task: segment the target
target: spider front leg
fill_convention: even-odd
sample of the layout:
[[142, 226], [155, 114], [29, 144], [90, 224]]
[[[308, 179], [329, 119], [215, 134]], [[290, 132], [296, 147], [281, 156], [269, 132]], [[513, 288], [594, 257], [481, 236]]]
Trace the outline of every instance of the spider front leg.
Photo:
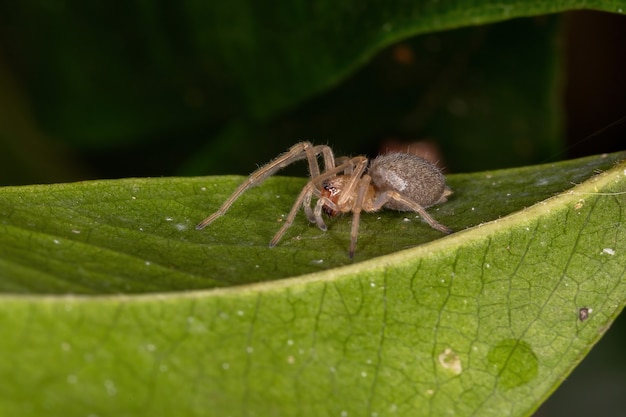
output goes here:
[[372, 178], [366, 174], [358, 181], [357, 194], [352, 210], [353, 214], [351, 230], [351, 241], [349, 251], [349, 257], [352, 258], [354, 257], [360, 224], [360, 216], [365, 204], [366, 197], [371, 188], [370, 183]]
[[[310, 223], [315, 223], [321, 230], [326, 231], [327, 227], [324, 222], [321, 216], [321, 209], [320, 204], [324, 205], [322, 202], [326, 200], [321, 194], [317, 187], [312, 185], [313, 192], [308, 194], [304, 199], [303, 204], [303, 208], [306, 216]], [[313, 195], [317, 196], [318, 200], [314, 209], [311, 208], [312, 198]]]
[[315, 191], [313, 184], [313, 182], [309, 182], [302, 190], [299, 195], [291, 209], [285, 221], [279, 230], [275, 235], [270, 242], [269, 247], [274, 247], [280, 240], [288, 228], [292, 225], [295, 218], [303, 202], [311, 200], [311, 196]]
[[[326, 231], [327, 227], [322, 217], [322, 211], [326, 208], [327, 212], [338, 214], [342, 212], [351, 211], [347, 204], [347, 200], [344, 195], [351, 197], [350, 193], [366, 168], [367, 164], [367, 158], [360, 156], [355, 158], [344, 157], [336, 158], [335, 163], [341, 162], [341, 163], [316, 177], [312, 177], [309, 183], [314, 191], [304, 199], [303, 206], [306, 216], [311, 223], [315, 223], [322, 231]], [[335, 202], [332, 198], [326, 195], [336, 196], [333, 192], [327, 191], [321, 191], [327, 182], [339, 191], [339, 201]], [[314, 209], [311, 209], [311, 200], [313, 194], [319, 198]], [[342, 172], [344, 175], [336, 175]], [[356, 174], [354, 169], [356, 166]]]
[[308, 160], [310, 176], [315, 177], [320, 175], [320, 170], [318, 161], [318, 157], [321, 153], [324, 159], [325, 169], [334, 169], [335, 160], [331, 148], [325, 145], [314, 146], [309, 142], [301, 142], [294, 145], [286, 152], [282, 154], [272, 161], [252, 173], [245, 182], [240, 185], [235, 191], [222, 205], [217, 211], [206, 218], [196, 226], [196, 230], [202, 229], [224, 214], [241, 195], [247, 190], [261, 183], [276, 172], [297, 161], [304, 159]]
[[309, 219], [312, 223], [316, 223], [319, 229], [323, 231], [327, 231], [327, 227], [322, 217], [322, 212], [325, 207], [330, 213], [338, 213], [339, 209], [337, 205], [329, 198], [324, 196], [320, 196], [312, 213], [312, 217]]

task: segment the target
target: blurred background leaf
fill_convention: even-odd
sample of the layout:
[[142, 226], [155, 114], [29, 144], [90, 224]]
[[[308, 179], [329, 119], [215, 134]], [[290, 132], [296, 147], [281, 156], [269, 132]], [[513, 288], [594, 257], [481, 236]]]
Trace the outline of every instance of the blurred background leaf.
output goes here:
[[[500, 2], [374, 2], [314, 3], [287, 0], [274, 8], [243, 0], [220, 5], [191, 0], [166, 6], [137, 1], [114, 5], [107, 2], [70, 3], [62, 1], [4, 2], [0, 7], [0, 108], [1, 184], [69, 181], [88, 178], [236, 173], [244, 174], [301, 139], [332, 144], [340, 153], [373, 155], [391, 146], [426, 138], [437, 144], [450, 173], [529, 164], [552, 158], [564, 158], [567, 139], [578, 140], [624, 114], [626, 89], [621, 72], [625, 55], [620, 53], [625, 32], [623, 16], [594, 12], [571, 12], [561, 16], [544, 14], [586, 6], [587, 2], [516, 1], [505, 6]], [[606, 134], [594, 150], [580, 146], [585, 153], [618, 150], [619, 142]], [[598, 1], [597, 8], [620, 13], [621, 1]]]

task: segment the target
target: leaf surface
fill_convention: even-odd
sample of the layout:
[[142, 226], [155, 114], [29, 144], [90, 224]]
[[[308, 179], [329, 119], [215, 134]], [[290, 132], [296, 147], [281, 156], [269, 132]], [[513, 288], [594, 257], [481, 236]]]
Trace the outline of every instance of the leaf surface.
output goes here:
[[0, 190], [0, 275], [2, 287], [0, 356], [13, 360], [0, 362], [0, 412], [4, 415], [298, 415], [529, 415], [569, 373], [623, 309], [626, 298], [626, 238], [623, 224], [626, 182], [624, 153], [540, 166], [449, 177], [455, 199], [430, 212], [458, 233], [441, 238], [425, 224], [397, 212], [364, 215], [356, 262], [350, 264], [347, 255], [348, 219], [338, 219], [324, 235], [301, 218], [278, 247], [270, 249], [265, 246], [303, 181], [279, 177], [247, 193], [226, 216], [201, 233], [192, 227], [230, 192], [241, 178], [130, 179], [47, 186], [9, 187]]

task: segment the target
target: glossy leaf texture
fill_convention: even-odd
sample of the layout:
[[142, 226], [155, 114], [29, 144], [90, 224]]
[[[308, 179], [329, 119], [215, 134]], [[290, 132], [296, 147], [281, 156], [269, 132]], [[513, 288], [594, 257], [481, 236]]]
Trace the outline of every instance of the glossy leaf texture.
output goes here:
[[304, 180], [279, 177], [247, 193], [226, 216], [201, 233], [192, 227], [227, 195], [242, 178], [132, 179], [2, 189], [0, 195], [1, 255], [0, 356], [12, 359], [0, 362], [0, 413], [8, 415], [248, 415], [441, 415], [527, 416], [557, 387], [623, 309], [626, 299], [626, 244], [624, 222], [626, 167], [623, 153], [533, 167], [448, 177], [456, 193], [450, 202], [429, 211], [438, 219], [458, 231], [444, 238], [406, 213], [383, 212], [364, 216], [356, 261], [347, 259], [348, 219], [338, 219], [325, 234], [307, 224], [302, 215], [278, 248], [266, 248], [269, 240]]
[[[278, 230], [306, 180], [301, 178], [274, 178], [243, 195], [227, 214], [200, 232], [193, 228], [204, 217], [217, 209], [243, 179], [239, 177], [209, 177], [203, 178], [128, 179], [36, 186], [5, 187], [0, 196], [0, 212], [3, 230], [0, 234], [0, 254], [5, 266], [0, 286], [3, 291], [22, 293], [77, 293], [90, 294], [158, 292], [230, 286], [289, 277], [353, 264], [348, 255], [351, 221], [349, 215], [328, 220], [329, 231], [325, 233], [310, 224], [301, 213], [276, 248], [268, 248], [269, 241]], [[450, 176], [447, 181], [455, 192], [448, 202], [430, 209], [431, 215], [458, 233], [445, 238], [454, 240], [462, 231], [522, 209], [566, 189], [614, 163], [622, 154], [539, 166]], [[362, 215], [355, 262], [413, 247], [443, 237], [442, 233], [432, 229], [414, 213], [387, 211]]]

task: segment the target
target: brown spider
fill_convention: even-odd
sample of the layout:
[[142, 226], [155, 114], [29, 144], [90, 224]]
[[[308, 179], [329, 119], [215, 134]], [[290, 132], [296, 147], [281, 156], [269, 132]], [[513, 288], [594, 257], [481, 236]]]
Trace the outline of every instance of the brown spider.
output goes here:
[[[322, 211], [331, 216], [353, 212], [349, 257], [353, 257], [356, 246], [361, 211], [374, 212], [384, 207], [400, 211], [412, 211], [417, 213], [433, 228], [447, 234], [452, 230], [439, 223], [426, 212], [425, 208], [445, 201], [452, 192], [446, 185], [444, 177], [438, 167], [421, 158], [407, 153], [392, 153], [379, 156], [372, 160], [368, 167], [369, 160], [363, 156], [335, 158], [331, 148], [325, 145], [315, 146], [308, 142], [301, 142], [294, 145], [286, 152], [251, 174], [222, 205], [219, 209], [196, 226], [197, 231], [202, 229], [224, 214], [244, 191], [259, 184], [273, 174], [296, 161], [304, 159], [308, 159], [310, 180], [301, 191], [282, 226], [270, 242], [270, 247], [274, 247], [292, 224], [301, 205], [309, 221], [316, 224], [321, 230], [326, 231], [327, 227], [322, 217]], [[318, 158], [321, 154], [324, 160], [324, 171], [320, 172]], [[315, 195], [317, 201], [312, 208], [312, 199]]]

